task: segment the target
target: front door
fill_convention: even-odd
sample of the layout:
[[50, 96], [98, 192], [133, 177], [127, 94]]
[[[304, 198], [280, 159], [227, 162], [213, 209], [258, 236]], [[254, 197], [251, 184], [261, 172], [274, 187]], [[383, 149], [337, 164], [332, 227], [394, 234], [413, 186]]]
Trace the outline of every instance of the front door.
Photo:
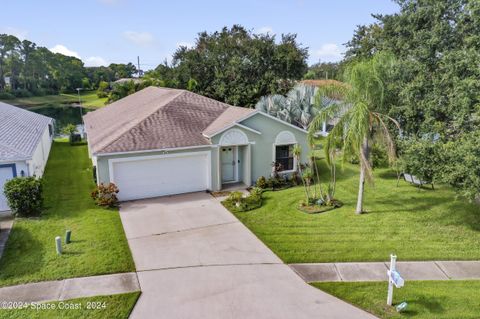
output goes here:
[[235, 147], [231, 146], [227, 147], [222, 147], [221, 150], [222, 175], [222, 182], [228, 182], [235, 181], [235, 164], [236, 166], [235, 159]]
[[4, 187], [4, 185], [9, 179], [13, 178], [12, 167], [8, 166], [3, 166], [2, 168], [0, 164], [0, 211], [10, 210], [9, 209], [9, 207], [8, 207], [6, 198], [3, 191]]

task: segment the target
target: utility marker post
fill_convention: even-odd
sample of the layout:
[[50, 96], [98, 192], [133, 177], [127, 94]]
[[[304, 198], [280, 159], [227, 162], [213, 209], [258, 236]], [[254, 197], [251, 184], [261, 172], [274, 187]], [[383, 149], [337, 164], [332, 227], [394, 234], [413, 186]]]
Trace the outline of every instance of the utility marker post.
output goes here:
[[388, 288], [387, 303], [390, 307], [392, 305], [393, 299], [393, 282], [391, 279], [391, 271], [395, 271], [396, 269], [396, 260], [397, 256], [392, 254], [389, 256], [391, 257], [390, 264], [390, 269], [391, 270], [387, 271], [388, 277]]
[[392, 254], [391, 255], [390, 268], [387, 272], [389, 285], [388, 286], [387, 304], [390, 306], [392, 305], [393, 297], [393, 292], [394, 284], [396, 288], [400, 288], [404, 286], [404, 280], [401, 276], [396, 269], [396, 262], [397, 256]]

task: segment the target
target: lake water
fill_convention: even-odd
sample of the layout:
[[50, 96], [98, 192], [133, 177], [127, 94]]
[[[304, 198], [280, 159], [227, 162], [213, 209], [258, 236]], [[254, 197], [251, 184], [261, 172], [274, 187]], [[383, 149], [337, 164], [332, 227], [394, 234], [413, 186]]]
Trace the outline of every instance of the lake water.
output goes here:
[[84, 115], [92, 109], [83, 108], [68, 106], [43, 106], [41, 107], [29, 108], [28, 110], [47, 116], [54, 118], [56, 122], [56, 127], [57, 133], [65, 126], [68, 124], [73, 124], [77, 125], [82, 123], [81, 115]]

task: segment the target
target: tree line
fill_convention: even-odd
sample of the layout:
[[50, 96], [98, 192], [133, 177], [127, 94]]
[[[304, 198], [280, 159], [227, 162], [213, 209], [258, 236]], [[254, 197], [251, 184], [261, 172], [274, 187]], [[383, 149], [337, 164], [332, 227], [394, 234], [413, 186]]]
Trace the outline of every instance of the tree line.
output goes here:
[[51, 94], [57, 94], [61, 92], [74, 92], [77, 88], [96, 89], [101, 81], [111, 82], [124, 77], [131, 77], [138, 72], [133, 63], [123, 64], [111, 64], [107, 67], [85, 67], [80, 59], [53, 52], [28, 40], [20, 40], [12, 35], [0, 34], [0, 98], [6, 99], [16, 97], [22, 97]]

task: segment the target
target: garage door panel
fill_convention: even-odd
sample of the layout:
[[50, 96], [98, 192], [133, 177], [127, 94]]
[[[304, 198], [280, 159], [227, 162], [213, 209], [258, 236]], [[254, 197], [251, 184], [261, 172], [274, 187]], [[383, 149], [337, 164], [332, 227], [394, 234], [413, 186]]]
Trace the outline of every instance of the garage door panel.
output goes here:
[[118, 185], [120, 191], [118, 195], [120, 200], [127, 200], [160, 196], [205, 190], [209, 188], [209, 158], [207, 153], [198, 153], [200, 154], [162, 157], [143, 158], [140, 160], [113, 162], [112, 165], [114, 183]]

